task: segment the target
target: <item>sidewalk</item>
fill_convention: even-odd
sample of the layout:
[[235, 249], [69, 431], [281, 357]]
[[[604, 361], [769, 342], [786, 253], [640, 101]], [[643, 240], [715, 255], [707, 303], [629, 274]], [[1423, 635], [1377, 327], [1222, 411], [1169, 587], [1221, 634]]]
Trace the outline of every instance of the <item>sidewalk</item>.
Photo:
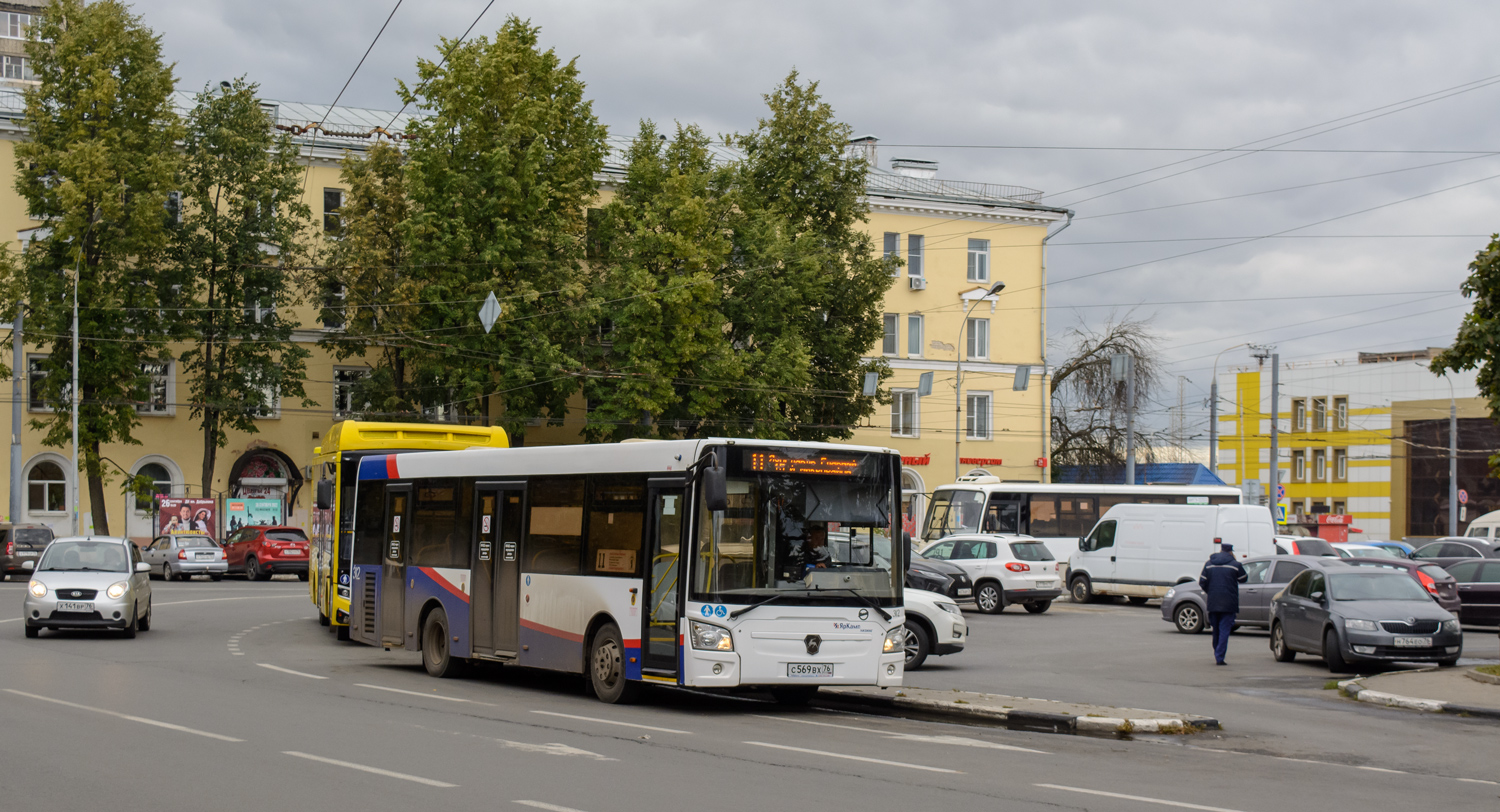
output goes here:
[[1121, 736], [1133, 733], [1192, 733], [1221, 727], [1216, 719], [1180, 713], [1084, 704], [983, 693], [903, 687], [898, 689], [861, 688], [825, 689], [818, 695], [822, 699], [944, 717], [954, 721], [1000, 725], [1011, 729], [1070, 734]]
[[1500, 720], [1500, 684], [1471, 677], [1472, 667], [1460, 667], [1399, 672], [1349, 680], [1339, 683], [1341, 690], [1359, 701], [1423, 711], [1457, 714]]

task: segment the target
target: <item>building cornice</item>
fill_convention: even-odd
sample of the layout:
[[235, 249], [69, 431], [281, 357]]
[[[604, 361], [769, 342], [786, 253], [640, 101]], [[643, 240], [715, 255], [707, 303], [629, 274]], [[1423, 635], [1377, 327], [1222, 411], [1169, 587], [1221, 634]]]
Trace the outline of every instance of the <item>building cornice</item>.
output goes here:
[[[931, 371], [941, 371], [954, 370], [956, 362], [936, 359], [897, 358], [886, 356], [871, 356], [863, 359], [868, 362], [882, 360], [892, 369]], [[1048, 369], [1042, 364], [1024, 364], [966, 360], [962, 363], [965, 373], [974, 373], [1014, 375], [1019, 367], [1030, 367], [1044, 377]]]

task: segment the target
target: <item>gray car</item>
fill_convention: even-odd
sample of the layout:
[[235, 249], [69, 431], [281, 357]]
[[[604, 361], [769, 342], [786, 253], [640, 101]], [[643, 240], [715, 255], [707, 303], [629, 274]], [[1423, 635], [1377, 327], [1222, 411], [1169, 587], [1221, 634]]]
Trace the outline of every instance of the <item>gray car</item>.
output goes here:
[[141, 560], [138, 546], [126, 539], [107, 537], [67, 537], [53, 541], [34, 566], [26, 562], [31, 577], [24, 603], [25, 637], [37, 638], [42, 628], [117, 629], [130, 639], [139, 630], [149, 630], [151, 622], [151, 590], [148, 564]]
[[158, 535], [142, 552], [142, 558], [150, 567], [152, 576], [159, 575], [168, 581], [189, 579], [195, 575], [208, 575], [212, 581], [220, 581], [228, 569], [223, 550], [210, 536], [195, 534]]
[[[1298, 574], [1308, 568], [1344, 567], [1343, 559], [1312, 555], [1294, 556], [1283, 555], [1248, 559], [1242, 562], [1248, 577], [1247, 582], [1239, 585], [1240, 610], [1236, 618], [1235, 628], [1246, 626], [1268, 628], [1270, 624], [1270, 606], [1272, 597]], [[1184, 582], [1168, 590], [1161, 602], [1162, 619], [1175, 625], [1179, 633], [1196, 634], [1207, 629], [1207, 603], [1205, 595], [1196, 582]]]
[[22, 564], [27, 561], [35, 562], [52, 539], [54, 534], [49, 526], [38, 524], [20, 524], [2, 523], [0, 527], [0, 581], [12, 576], [23, 578], [29, 574]]
[[1463, 638], [1459, 622], [1451, 613], [1436, 604], [1422, 587], [1406, 573], [1392, 570], [1349, 567], [1345, 569], [1309, 570], [1300, 574], [1272, 601], [1271, 649], [1278, 662], [1291, 662], [1299, 651], [1322, 657], [1331, 672], [1347, 672], [1353, 662], [1434, 662], [1442, 666], [1454, 666], [1461, 655]]

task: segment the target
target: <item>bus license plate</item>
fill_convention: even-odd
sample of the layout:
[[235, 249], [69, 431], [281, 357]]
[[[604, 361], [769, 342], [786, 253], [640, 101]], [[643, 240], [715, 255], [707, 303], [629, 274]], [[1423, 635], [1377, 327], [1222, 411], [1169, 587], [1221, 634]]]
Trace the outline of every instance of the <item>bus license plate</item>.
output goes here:
[[834, 665], [830, 663], [789, 663], [787, 667], [787, 676], [792, 677], [832, 677], [834, 673]]
[[57, 603], [57, 611], [82, 612], [94, 612], [94, 604], [87, 602], [63, 602], [61, 601]]
[[1433, 642], [1431, 637], [1394, 637], [1394, 646], [1400, 648], [1432, 648]]

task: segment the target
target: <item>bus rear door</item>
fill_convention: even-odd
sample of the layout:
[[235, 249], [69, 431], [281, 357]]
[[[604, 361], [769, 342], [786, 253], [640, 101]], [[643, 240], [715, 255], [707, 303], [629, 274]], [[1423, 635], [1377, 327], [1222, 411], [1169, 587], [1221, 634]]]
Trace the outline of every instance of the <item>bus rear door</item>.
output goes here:
[[518, 555], [523, 521], [524, 483], [480, 483], [475, 486], [476, 524], [476, 543], [472, 574], [473, 593], [472, 608], [473, 649], [476, 654], [510, 657], [516, 655], [518, 644], [518, 594], [519, 564]]
[[383, 550], [379, 599], [379, 635], [382, 645], [389, 647], [404, 647], [405, 547], [410, 523], [408, 513], [411, 491], [411, 485], [386, 485], [385, 490], [385, 518], [386, 540]]

